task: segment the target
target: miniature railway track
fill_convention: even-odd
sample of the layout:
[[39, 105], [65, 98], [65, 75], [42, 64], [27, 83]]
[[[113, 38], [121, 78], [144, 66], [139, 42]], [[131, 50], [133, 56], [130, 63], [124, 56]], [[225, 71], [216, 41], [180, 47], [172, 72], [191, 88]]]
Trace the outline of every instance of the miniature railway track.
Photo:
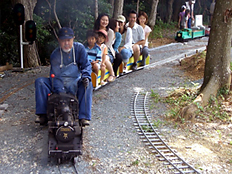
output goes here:
[[69, 165], [65, 164], [62, 164], [58, 165], [58, 168], [59, 174], [65, 174], [69, 173], [74, 174], [78, 174], [78, 172], [76, 168], [75, 164], [71, 164]]
[[175, 173], [199, 173], [199, 172], [186, 162], [173, 151], [164, 141], [159, 134], [158, 130], [156, 130], [151, 122], [151, 118], [148, 113], [149, 107], [148, 109], [148, 104], [147, 100], [149, 92], [137, 92], [133, 97], [131, 103], [131, 113], [135, 120], [134, 119], [134, 124], [136, 127], [138, 133], [142, 139], [146, 144], [152, 152], [156, 154], [156, 157], [158, 157], [160, 161], [164, 161], [164, 164], [169, 166], [169, 169]]

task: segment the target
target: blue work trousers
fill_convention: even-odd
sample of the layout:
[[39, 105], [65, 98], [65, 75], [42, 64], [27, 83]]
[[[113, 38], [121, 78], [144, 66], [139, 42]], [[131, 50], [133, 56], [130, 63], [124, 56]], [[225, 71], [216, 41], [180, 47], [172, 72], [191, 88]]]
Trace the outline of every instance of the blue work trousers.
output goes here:
[[[52, 92], [52, 87], [51, 82], [49, 78], [41, 77], [37, 79], [36, 78], [35, 84], [36, 92], [35, 90], [36, 108], [36, 114], [47, 114], [47, 104], [48, 94]], [[90, 82], [88, 88], [87, 86], [86, 90], [81, 80], [79, 80], [78, 83], [77, 97], [79, 102], [79, 119], [84, 119], [91, 120], [91, 114], [92, 96], [92, 83]]]

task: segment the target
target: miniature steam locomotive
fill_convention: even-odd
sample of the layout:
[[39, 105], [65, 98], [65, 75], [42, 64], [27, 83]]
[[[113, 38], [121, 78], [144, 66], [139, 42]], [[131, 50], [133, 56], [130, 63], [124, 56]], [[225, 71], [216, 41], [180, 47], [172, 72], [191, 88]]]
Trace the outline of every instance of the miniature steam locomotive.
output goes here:
[[57, 94], [54, 93], [48, 96], [47, 106], [48, 128], [48, 135], [49, 133], [48, 142], [48, 151], [49, 157], [56, 158], [59, 164], [64, 160], [71, 160], [78, 155], [82, 155], [82, 139], [83, 131], [82, 127], [79, 122], [78, 115], [79, 109], [78, 100], [72, 95], [63, 93]]

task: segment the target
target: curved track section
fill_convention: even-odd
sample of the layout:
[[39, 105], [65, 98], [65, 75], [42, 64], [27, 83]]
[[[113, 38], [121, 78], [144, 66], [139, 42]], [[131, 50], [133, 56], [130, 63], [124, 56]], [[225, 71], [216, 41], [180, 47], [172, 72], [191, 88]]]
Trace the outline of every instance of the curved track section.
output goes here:
[[158, 157], [160, 161], [164, 161], [164, 164], [169, 166], [169, 169], [173, 171], [173, 173], [177, 173], [175, 174], [182, 173], [199, 173], [199, 172], [186, 162], [173, 151], [164, 141], [159, 134], [158, 130], [154, 128], [152, 123], [151, 122], [151, 118], [149, 115], [149, 109], [147, 99], [149, 97], [149, 93], [147, 92], [139, 92], [134, 94], [132, 98], [131, 105], [131, 113], [135, 120], [134, 119], [134, 124], [138, 133], [141, 138], [153, 153], [156, 153], [156, 157]]

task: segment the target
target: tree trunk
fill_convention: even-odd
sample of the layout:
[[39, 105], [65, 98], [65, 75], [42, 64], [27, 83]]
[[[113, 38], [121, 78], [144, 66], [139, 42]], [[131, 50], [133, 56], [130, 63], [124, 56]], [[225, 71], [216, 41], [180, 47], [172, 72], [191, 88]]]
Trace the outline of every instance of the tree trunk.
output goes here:
[[136, 11], [138, 15], [139, 12], [139, 8], [140, 0], [137, 0], [137, 8]]
[[112, 10], [110, 15], [113, 16], [114, 6], [114, 4], [115, 0], [110, 0], [110, 3], [112, 7]]
[[172, 20], [178, 22], [179, 16], [179, 14], [181, 7], [184, 3], [180, 0], [175, 0], [173, 3], [173, 11]]
[[114, 3], [114, 7], [113, 18], [116, 19], [117, 19], [118, 15], [124, 14], [123, 13], [123, 8], [124, 0], [115, 0]]
[[157, 6], [159, 2], [159, 0], [153, 0], [152, 3], [152, 7], [150, 16], [148, 21], [148, 25], [152, 28], [155, 26], [156, 18], [157, 10]]
[[[32, 45], [25, 45], [23, 46], [24, 50], [24, 67], [35, 67], [39, 65], [39, 61], [38, 52], [36, 46], [34, 41]], [[29, 0], [31, 1], [25, 0], [12, 0], [12, 4], [20, 3], [24, 5], [25, 9], [25, 21], [32, 20], [33, 20], [33, 12], [37, 2], [37, 0]], [[24, 30], [24, 25], [23, 27], [23, 32]]]
[[170, 23], [171, 21], [173, 10], [173, 4], [174, 0], [168, 0], [167, 11], [168, 12], [167, 15], [167, 23]]
[[95, 0], [95, 21], [98, 17], [98, 0]]
[[[197, 98], [191, 105], [196, 105], [193, 103], [198, 103], [202, 106], [206, 106], [211, 95], [215, 96], [220, 88], [225, 88], [229, 90], [231, 80], [230, 59], [231, 42], [232, 32], [232, 10], [228, 9], [228, 7], [232, 7], [232, 1], [222, 0], [216, 2], [214, 14], [212, 24], [211, 31], [208, 44], [206, 57], [204, 77], [204, 81], [202, 85], [200, 90], [200, 94]], [[191, 107], [188, 106], [182, 110], [187, 110]], [[188, 117], [184, 113], [182, 117]]]

